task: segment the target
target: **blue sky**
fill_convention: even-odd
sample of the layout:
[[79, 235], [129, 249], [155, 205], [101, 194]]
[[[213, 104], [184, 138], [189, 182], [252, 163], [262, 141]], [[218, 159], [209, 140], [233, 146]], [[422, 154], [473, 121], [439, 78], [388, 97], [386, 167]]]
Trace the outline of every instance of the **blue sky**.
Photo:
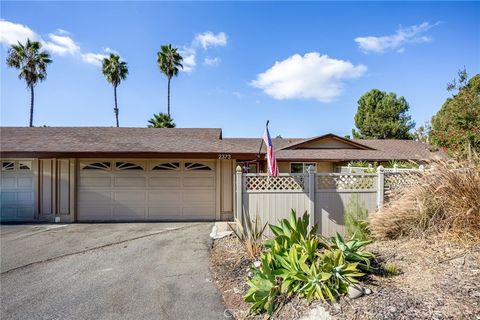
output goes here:
[[153, 113], [166, 111], [166, 80], [156, 65], [156, 54], [161, 44], [171, 43], [183, 50], [187, 72], [182, 72], [172, 83], [172, 114], [178, 127], [222, 127], [225, 136], [256, 137], [262, 135], [264, 122], [269, 118], [272, 135], [280, 134], [285, 137], [307, 137], [330, 132], [342, 135], [351, 133], [359, 96], [374, 87], [404, 96], [410, 104], [410, 113], [419, 126], [436, 113], [448, 95], [446, 85], [464, 65], [472, 76], [480, 71], [480, 2], [416, 2], [398, 3], [394, 2], [336, 3], [327, 2], [283, 3], [223, 3], [105, 2], [2, 2], [0, 28], [1, 56], [1, 125], [24, 126], [28, 124], [29, 94], [23, 81], [18, 80], [17, 71], [6, 67], [5, 61], [9, 42], [29, 36], [42, 41], [55, 61], [48, 67], [48, 80], [37, 85], [34, 124], [54, 126], [114, 126], [113, 90], [101, 73], [98, 59], [112, 51], [119, 53], [129, 66], [130, 74], [118, 89], [121, 126], [144, 127]]

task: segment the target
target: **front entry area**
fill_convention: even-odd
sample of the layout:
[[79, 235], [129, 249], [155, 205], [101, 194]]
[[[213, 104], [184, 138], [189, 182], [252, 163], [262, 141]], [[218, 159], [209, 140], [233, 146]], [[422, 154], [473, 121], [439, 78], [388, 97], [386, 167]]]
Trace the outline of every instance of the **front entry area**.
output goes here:
[[154, 160], [118, 159], [80, 159], [78, 167], [77, 216], [77, 221], [164, 221], [173, 220], [177, 221], [200, 220], [215, 220], [216, 204], [216, 178], [215, 161], [203, 160], [166, 160], [158, 159]]

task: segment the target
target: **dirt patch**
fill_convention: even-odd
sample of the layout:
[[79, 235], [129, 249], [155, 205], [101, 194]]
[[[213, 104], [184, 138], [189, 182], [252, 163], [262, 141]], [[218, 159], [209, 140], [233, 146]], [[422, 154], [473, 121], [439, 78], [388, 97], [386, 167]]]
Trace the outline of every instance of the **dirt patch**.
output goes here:
[[[272, 319], [301, 319], [313, 308], [322, 307], [329, 311], [331, 319], [476, 319], [480, 319], [480, 247], [466, 248], [441, 239], [416, 239], [375, 242], [367, 248], [378, 256], [379, 263], [384, 264], [388, 262], [395, 263], [400, 271], [398, 275], [390, 277], [372, 275], [365, 279], [363, 286], [371, 289], [373, 293], [354, 300], [344, 297], [333, 303], [315, 301], [307, 305], [305, 299], [295, 297], [280, 302], [281, 307], [273, 314]], [[211, 269], [215, 283], [222, 295], [226, 305], [236, 319], [248, 319], [249, 305], [243, 301], [243, 296], [248, 288], [245, 283], [249, 266], [254, 260], [247, 259], [242, 246], [234, 236], [215, 240], [211, 254]], [[265, 315], [259, 315], [255, 319], [262, 319]]]

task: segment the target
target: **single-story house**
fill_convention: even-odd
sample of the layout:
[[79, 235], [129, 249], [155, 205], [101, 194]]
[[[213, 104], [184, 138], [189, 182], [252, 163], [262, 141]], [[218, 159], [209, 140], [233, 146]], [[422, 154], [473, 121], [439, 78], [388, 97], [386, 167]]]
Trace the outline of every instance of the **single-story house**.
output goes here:
[[[221, 129], [176, 128], [172, 129], [89, 127], [0, 127], [1, 186], [1, 221], [52, 221], [59, 218], [63, 222], [86, 221], [152, 221], [175, 220], [229, 220], [233, 217], [234, 177], [235, 169], [239, 164], [246, 172], [263, 172], [265, 168], [265, 146], [260, 148], [262, 138], [223, 138]], [[281, 174], [303, 172], [312, 164], [318, 172], [333, 172], [337, 166], [358, 160], [384, 162], [392, 160], [426, 160], [434, 156], [428, 145], [417, 141], [395, 140], [364, 140], [348, 139], [332, 134], [305, 139], [276, 138], [272, 140], [274, 145]]]

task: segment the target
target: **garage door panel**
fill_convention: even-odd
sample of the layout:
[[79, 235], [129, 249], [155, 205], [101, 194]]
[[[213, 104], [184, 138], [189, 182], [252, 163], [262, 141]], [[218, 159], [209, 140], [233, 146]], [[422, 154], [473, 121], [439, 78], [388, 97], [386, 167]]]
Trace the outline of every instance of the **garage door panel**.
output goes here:
[[29, 191], [19, 191], [17, 194], [17, 201], [25, 202], [29, 202], [29, 203], [33, 201], [34, 200], [34, 196], [33, 192]]
[[14, 202], [16, 199], [16, 192], [6, 191], [2, 191], [1, 196], [0, 198], [2, 202]]
[[149, 180], [149, 186], [156, 187], [162, 187], [166, 188], [173, 187], [180, 187], [181, 185], [181, 178], [179, 177], [150, 177]]
[[203, 190], [201, 191], [197, 190], [193, 190], [191, 191], [184, 191], [183, 196], [183, 201], [188, 203], [191, 202], [214, 202], [215, 200], [215, 193], [210, 190]]
[[117, 187], [135, 187], [146, 186], [146, 177], [115, 177], [114, 180], [114, 186]]
[[21, 188], [27, 187], [29, 188], [33, 187], [34, 183], [34, 181], [33, 177], [18, 177], [17, 180], [17, 186]]
[[158, 190], [154, 190], [152, 191], [148, 191], [148, 201], [151, 203], [180, 203], [182, 199], [181, 196], [181, 191], [174, 191]]
[[149, 207], [148, 209], [147, 218], [150, 220], [154, 220], [171, 219], [176, 220], [181, 219], [182, 215], [182, 208], [180, 207]]
[[34, 215], [34, 211], [32, 207], [17, 207], [17, 218], [22, 219], [26, 219], [30, 218]]
[[83, 190], [78, 193], [78, 199], [79, 203], [111, 203], [112, 201], [112, 197], [113, 193], [109, 190], [97, 190], [87, 191]]
[[145, 202], [146, 200], [146, 191], [142, 190], [138, 191], [134, 190], [131, 190], [127, 191], [115, 191], [114, 194], [114, 199], [115, 203], [118, 203], [127, 205], [131, 202]]
[[114, 207], [113, 212], [114, 217], [120, 220], [143, 220], [145, 217], [145, 207], [138, 207], [130, 206], [128, 207]]
[[4, 173], [1, 179], [1, 184], [2, 188], [15, 187], [16, 187], [16, 177], [10, 176], [11, 177], [7, 176], [6, 177]]
[[204, 207], [198, 206], [188, 206], [183, 208], [183, 212], [182, 217], [186, 219], [190, 218], [194, 219], [195, 218], [202, 218], [215, 216], [215, 207], [213, 206]]
[[81, 177], [82, 183], [81, 185], [92, 187], [110, 187], [112, 184], [112, 178], [110, 177]]
[[185, 176], [183, 182], [183, 186], [188, 187], [211, 187], [215, 186], [215, 178], [213, 177], [189, 177]]
[[78, 215], [83, 219], [81, 220], [111, 220], [112, 218], [112, 214], [113, 208], [111, 207], [89, 206], [85, 206], [87, 207], [79, 207], [78, 211]]

